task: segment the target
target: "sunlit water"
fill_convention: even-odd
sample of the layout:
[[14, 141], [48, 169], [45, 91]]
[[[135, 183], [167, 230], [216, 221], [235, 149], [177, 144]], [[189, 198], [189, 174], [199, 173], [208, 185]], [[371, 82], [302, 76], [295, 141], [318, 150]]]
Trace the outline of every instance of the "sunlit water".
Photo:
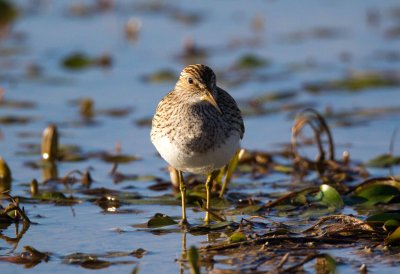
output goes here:
[[[9, 56], [0, 56], [0, 85], [5, 91], [6, 99], [34, 101], [37, 107], [31, 109], [0, 108], [0, 115], [13, 114], [33, 117], [34, 121], [24, 125], [0, 125], [0, 154], [8, 163], [13, 173], [12, 195], [28, 195], [26, 184], [34, 178], [41, 179], [41, 171], [27, 167], [25, 162], [39, 160], [39, 155], [26, 156], [18, 154], [26, 143], [40, 143], [41, 133], [49, 122], [59, 125], [62, 144], [77, 144], [87, 152], [104, 150], [113, 152], [116, 145], [120, 144], [123, 152], [141, 157], [140, 161], [120, 166], [119, 170], [128, 174], [151, 175], [168, 179], [164, 162], [158, 157], [149, 139], [149, 127], [136, 127], [135, 120], [151, 117], [159, 100], [172, 88], [174, 83], [153, 84], [143, 81], [143, 77], [160, 69], [168, 68], [179, 72], [185, 64], [176, 57], [182, 52], [183, 39], [194, 38], [196, 45], [210, 49], [209, 57], [203, 61], [218, 71], [230, 66], [243, 54], [251, 52], [270, 60], [273, 65], [260, 70], [272, 75], [271, 80], [263, 82], [252, 81], [226, 89], [240, 101], [270, 91], [291, 89], [300, 91], [295, 102], [312, 103], [316, 109], [323, 111], [328, 107], [338, 111], [367, 107], [398, 107], [400, 96], [396, 87], [351, 93], [331, 91], [315, 95], [302, 91], [303, 83], [343, 77], [350, 70], [382, 70], [399, 68], [399, 63], [375, 58], [379, 51], [399, 51], [400, 40], [385, 38], [385, 30], [397, 22], [390, 15], [390, 11], [399, 1], [254, 1], [250, 2], [232, 1], [192, 1], [166, 2], [186, 12], [199, 12], [202, 20], [196, 24], [184, 24], [161, 12], [150, 12], [139, 9], [136, 1], [117, 1], [115, 9], [81, 16], [71, 14], [72, 1], [56, 1], [18, 1], [23, 12], [14, 25], [9, 38], [0, 42], [0, 48], [21, 48], [21, 53]], [[158, 236], [131, 226], [145, 222], [158, 211], [174, 217], [180, 215], [180, 207], [174, 206], [140, 205], [126, 206], [122, 208], [139, 210], [139, 214], [104, 214], [100, 208], [88, 201], [69, 207], [50, 204], [24, 205], [28, 214], [37, 225], [32, 225], [14, 250], [5, 242], [0, 242], [1, 255], [18, 253], [27, 245], [52, 253], [50, 261], [39, 265], [28, 271], [35, 273], [93, 272], [79, 267], [62, 264], [62, 257], [75, 252], [102, 254], [111, 251], [130, 251], [142, 248], [149, 252], [142, 258], [125, 258], [140, 263], [140, 273], [177, 273], [181, 265], [174, 260], [181, 257], [181, 233], [169, 233]], [[349, 127], [332, 127], [338, 156], [345, 150], [349, 150], [353, 160], [365, 161], [388, 150], [392, 132], [400, 126], [399, 113], [376, 118], [364, 125]], [[245, 118], [246, 132], [242, 147], [254, 150], [273, 150], [290, 141], [290, 131], [293, 121], [293, 114], [285, 111], [266, 116]], [[93, 187], [124, 189], [128, 187], [144, 196], [154, 196], [162, 193], [147, 189], [154, 182], [138, 181], [113, 184], [109, 173], [111, 165], [95, 159], [83, 162], [58, 164], [58, 171], [61, 176], [74, 169], [84, 170], [92, 166]], [[78, 108], [68, 101], [90, 96], [95, 102], [95, 108], [132, 107], [134, 111], [126, 117], [116, 118], [100, 115], [95, 117], [97, 124], [93, 126], [73, 126], [80, 119]], [[63, 70], [59, 62], [67, 55], [75, 51], [84, 52], [94, 57], [108, 52], [114, 58], [110, 69], [95, 68], [74, 72]], [[124, 26], [130, 17], [141, 19], [142, 25], [137, 41], [131, 42], [124, 37]], [[340, 30], [338, 37], [328, 38], [310, 37], [311, 30], [322, 26]], [[136, 264], [123, 264], [100, 270], [96, 273], [129, 273]], [[34, 63], [43, 68], [43, 77], [34, 79], [24, 76], [27, 66]], [[375, 26], [368, 25], [366, 14], [372, 8], [379, 10], [382, 16], [379, 24]], [[187, 246], [205, 244], [207, 237], [187, 234]], [[1, 262], [1, 273], [16, 273], [23, 270], [21, 266]], [[250, 25], [256, 15], [264, 19], [264, 28], [257, 33]], [[189, 210], [189, 219], [200, 224], [203, 214]], [[268, 192], [268, 184], [263, 184], [264, 189], [243, 190], [247, 193]], [[292, 42], [288, 37], [296, 33], [302, 33], [304, 37]], [[259, 44], [254, 46], [245, 45], [248, 39], [258, 39]], [[351, 55], [350, 61], [344, 62], [339, 59], [342, 53]], [[303, 65], [305, 69], [289, 70], [292, 64]], [[375, 170], [377, 175], [386, 175], [388, 170]], [[19, 137], [24, 132], [35, 133], [28, 137]], [[399, 153], [400, 141], [396, 141], [395, 152]], [[243, 44], [236, 48], [228, 46], [235, 42]], [[272, 182], [280, 178], [267, 178], [263, 181]], [[92, 5], [93, 1], [73, 1]], [[5, 234], [12, 235], [12, 229], [8, 229]], [[316, 65], [306, 67], [308, 61]], [[340, 251], [334, 255], [344, 256]]]

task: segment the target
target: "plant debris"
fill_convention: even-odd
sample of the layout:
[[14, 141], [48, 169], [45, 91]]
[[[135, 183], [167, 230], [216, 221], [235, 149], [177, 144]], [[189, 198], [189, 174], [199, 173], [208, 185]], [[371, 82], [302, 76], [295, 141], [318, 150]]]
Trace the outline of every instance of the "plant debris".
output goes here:
[[309, 92], [316, 93], [326, 91], [338, 90], [353, 91], [358, 91], [380, 87], [396, 87], [400, 85], [400, 79], [396, 73], [390, 73], [362, 72], [358, 72], [349, 75], [341, 79], [324, 82], [315, 83], [311, 83], [305, 84], [304, 88]]
[[78, 53], [73, 53], [67, 56], [62, 60], [61, 65], [65, 68], [71, 70], [79, 70], [95, 66], [104, 67], [110, 67], [112, 64], [112, 59], [111, 55], [107, 54], [104, 54], [98, 57], [90, 57], [83, 53], [77, 52]]
[[238, 60], [236, 62], [233, 66], [234, 68], [239, 70], [244, 69], [255, 69], [263, 67], [269, 65], [269, 62], [265, 59], [261, 57], [251, 54], [246, 54], [248, 55], [244, 55]]
[[50, 258], [49, 253], [45, 252], [41, 252], [30, 246], [24, 246], [24, 251], [17, 255], [13, 256], [4, 257], [0, 257], [0, 261], [12, 263], [17, 264], [22, 264], [27, 268], [32, 268], [43, 261], [43, 262], [47, 262]]

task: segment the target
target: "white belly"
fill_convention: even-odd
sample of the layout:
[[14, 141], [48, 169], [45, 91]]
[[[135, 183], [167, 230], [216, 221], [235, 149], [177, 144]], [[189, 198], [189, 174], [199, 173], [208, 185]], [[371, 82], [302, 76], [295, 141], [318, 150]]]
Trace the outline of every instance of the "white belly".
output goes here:
[[204, 153], [183, 153], [182, 151], [178, 150], [176, 146], [172, 144], [166, 136], [153, 140], [153, 143], [164, 160], [170, 165], [176, 169], [185, 172], [189, 172], [197, 174], [206, 174], [221, 168], [227, 164], [231, 159], [240, 147], [240, 138], [239, 133], [237, 133], [228, 138], [220, 147], [208, 151]]

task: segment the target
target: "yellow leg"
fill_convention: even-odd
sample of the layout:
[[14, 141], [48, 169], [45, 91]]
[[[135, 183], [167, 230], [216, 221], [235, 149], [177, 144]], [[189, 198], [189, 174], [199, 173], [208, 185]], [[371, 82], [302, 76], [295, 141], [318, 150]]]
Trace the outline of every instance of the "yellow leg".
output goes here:
[[217, 170], [212, 172], [207, 176], [207, 180], [205, 185], [206, 191], [206, 211], [205, 220], [204, 218], [205, 223], [209, 223], [210, 219], [210, 215], [209, 212], [210, 208], [211, 192], [211, 185], [214, 180], [218, 175], [219, 174], [219, 170]]
[[181, 171], [178, 171], [179, 185], [181, 194], [182, 210], [182, 218], [180, 223], [183, 227], [184, 226], [188, 225], [188, 223], [186, 215], [186, 185], [184, 181], [183, 176]]
[[226, 164], [224, 167], [220, 169], [219, 173], [215, 180], [215, 182], [217, 186], [221, 186], [222, 188], [223, 178], [226, 173], [227, 169], [228, 166]]
[[222, 198], [226, 189], [227, 185], [230, 183], [232, 175], [237, 166], [239, 160], [242, 156], [245, 150], [241, 149], [237, 151], [234, 156], [229, 163], [226, 173], [225, 179], [221, 188], [219, 195], [220, 198]]

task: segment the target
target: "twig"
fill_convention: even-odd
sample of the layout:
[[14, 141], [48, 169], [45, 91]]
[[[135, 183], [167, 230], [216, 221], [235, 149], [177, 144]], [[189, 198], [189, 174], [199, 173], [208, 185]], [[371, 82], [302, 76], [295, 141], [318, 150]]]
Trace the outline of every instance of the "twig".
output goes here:
[[277, 265], [276, 269], [279, 270], [280, 270], [287, 261], [289, 257], [290, 253], [288, 251], [282, 258], [278, 265]]
[[329, 216], [323, 217], [310, 227], [302, 232], [302, 233], [306, 233], [311, 231], [315, 229], [318, 225], [319, 226], [327, 221], [332, 220], [341, 221], [346, 223], [350, 223], [361, 227], [363, 231], [375, 231], [370, 225], [352, 216], [344, 215], [333, 215]]
[[[298, 115], [292, 128], [292, 136], [291, 141], [293, 154], [299, 157], [295, 150], [296, 150], [296, 138], [299, 133], [305, 124], [309, 124], [313, 130], [315, 135], [315, 139], [318, 145], [319, 152], [318, 161], [319, 162], [325, 161], [325, 153], [323, 149], [321, 138], [321, 134], [325, 131], [328, 139], [329, 151], [329, 160], [334, 161], [335, 159], [334, 148], [334, 144], [331, 132], [325, 120], [322, 115], [321, 115], [315, 110], [311, 108], [307, 108]], [[317, 126], [314, 125], [313, 122], [314, 121], [318, 122]]]

